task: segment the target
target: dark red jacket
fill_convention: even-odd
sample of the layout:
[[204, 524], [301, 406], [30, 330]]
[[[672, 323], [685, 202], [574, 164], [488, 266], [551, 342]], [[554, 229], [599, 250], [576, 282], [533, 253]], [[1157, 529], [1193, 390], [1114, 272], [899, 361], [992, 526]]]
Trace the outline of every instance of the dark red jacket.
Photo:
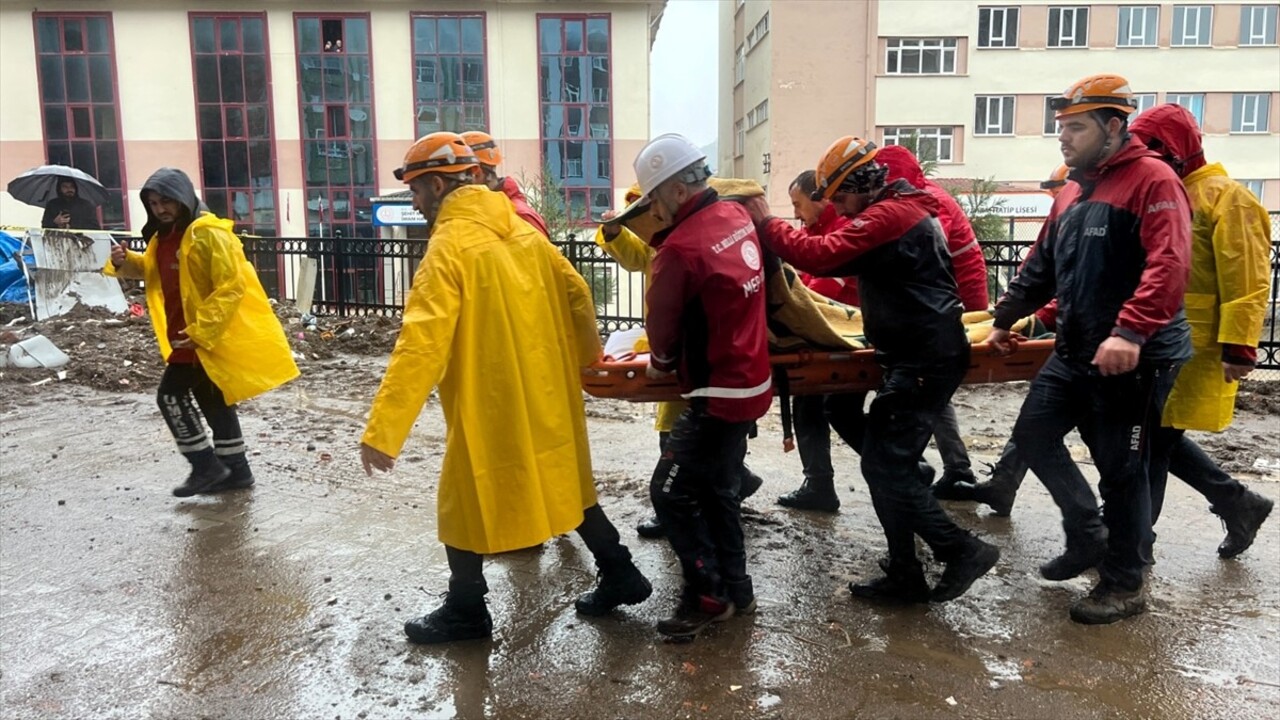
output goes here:
[[720, 200], [714, 190], [708, 190], [682, 205], [671, 228], [656, 234], [652, 244], [658, 248], [652, 264], [652, 282], [647, 294], [646, 330], [651, 350], [651, 364], [657, 369], [677, 372], [683, 396], [692, 399], [707, 399], [709, 414], [730, 423], [755, 420], [766, 413], [772, 401], [771, 368], [768, 351], [763, 256], [751, 217], [740, 204]]
[[523, 193], [514, 179], [510, 177], [502, 178], [500, 190], [511, 200], [515, 208], [517, 215], [538, 230], [545, 236], [549, 237], [548, 229], [544, 220], [529, 204], [526, 197]]
[[[851, 306], [860, 307], [860, 301], [856, 276], [842, 277], [819, 277], [801, 271], [800, 276], [806, 287], [826, 297]], [[833, 204], [828, 203], [813, 226], [807, 226], [803, 229], [812, 236], [820, 236], [835, 232], [849, 224], [849, 219], [841, 215]]]
[[1100, 344], [1113, 334], [1142, 345], [1142, 360], [1165, 362], [1186, 360], [1191, 356], [1190, 335], [1182, 305], [1190, 263], [1191, 213], [1185, 190], [1177, 175], [1152, 152], [1132, 138], [1098, 169], [1087, 172], [1072, 171], [1070, 182], [1057, 197], [1035, 245], [995, 309], [995, 326], [1004, 329], [1057, 297], [1056, 352], [1066, 360], [1090, 364]]
[[880, 148], [875, 160], [889, 167], [888, 182], [904, 179], [913, 186], [928, 193], [938, 201], [939, 207], [937, 216], [943, 229], [961, 299], [967, 311], [987, 310], [990, 305], [987, 270], [983, 253], [967, 215], [953, 196], [944, 188], [926, 177], [917, 159], [907, 148], [897, 145]]

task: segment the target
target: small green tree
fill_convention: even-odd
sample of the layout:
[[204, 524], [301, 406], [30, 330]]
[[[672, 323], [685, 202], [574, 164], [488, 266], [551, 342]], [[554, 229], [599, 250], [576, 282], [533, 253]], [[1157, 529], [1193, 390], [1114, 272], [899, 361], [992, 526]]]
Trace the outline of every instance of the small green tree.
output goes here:
[[932, 144], [921, 146], [920, 137], [918, 131], [912, 131], [907, 137], [899, 139], [898, 144], [910, 150], [919, 162], [925, 177], [933, 177], [937, 170], [938, 166], [936, 147]]
[[585, 213], [575, 213], [566, 200], [562, 186], [548, 166], [544, 166], [541, 173], [531, 177], [523, 172], [517, 174], [518, 183], [524, 190], [531, 206], [543, 219], [547, 227], [549, 239], [560, 248], [589, 285], [597, 312], [602, 311], [615, 295], [616, 280], [613, 266], [587, 260], [598, 254], [590, 237], [589, 218]]
[[952, 192], [965, 212], [974, 230], [978, 242], [1009, 240], [1009, 220], [998, 213], [1005, 203], [1004, 199], [994, 197], [998, 186], [994, 179], [979, 179], [972, 179], [969, 190], [963, 193]]

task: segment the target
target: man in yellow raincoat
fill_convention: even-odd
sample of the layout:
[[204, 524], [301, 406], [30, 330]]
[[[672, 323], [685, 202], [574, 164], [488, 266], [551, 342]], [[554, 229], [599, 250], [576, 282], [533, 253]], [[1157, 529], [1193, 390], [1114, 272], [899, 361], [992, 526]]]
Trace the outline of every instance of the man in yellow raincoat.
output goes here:
[[534, 227], [519, 219], [510, 200], [480, 184], [476, 157], [460, 136], [442, 131], [421, 137], [409, 150], [396, 176], [410, 185], [416, 207], [433, 227], [427, 252], [415, 276], [396, 347], [372, 407], [360, 450], [365, 470], [390, 470], [432, 389], [437, 386], [448, 432], [438, 492], [438, 537], [445, 546], [451, 574], [446, 602], [432, 613], [405, 623], [405, 632], [413, 643], [437, 643], [491, 636], [493, 622], [483, 600], [488, 590], [482, 570], [483, 556], [534, 546], [575, 528], [595, 558], [600, 579], [595, 589], [576, 600], [579, 613], [603, 616], [619, 605], [641, 603], [652, 590], [596, 501], [579, 370], [597, 359], [601, 350], [590, 289], [568, 261]]
[[1200, 130], [1191, 112], [1176, 104], [1164, 104], [1136, 117], [1130, 132], [1163, 158], [1181, 177], [1192, 207], [1192, 263], [1185, 301], [1194, 354], [1180, 372], [1163, 412], [1163, 427], [1154, 440], [1172, 451], [1154, 455], [1168, 457], [1168, 467], [1152, 468], [1152, 522], [1158, 517], [1164, 497], [1168, 472], [1180, 478], [1208, 499], [1228, 532], [1218, 549], [1221, 558], [1233, 558], [1248, 549], [1274, 503], [1232, 478], [1183, 433], [1187, 430], [1222, 432], [1231, 423], [1239, 381], [1253, 369], [1269, 296], [1271, 229], [1268, 213], [1248, 189], [1230, 178], [1221, 163], [1208, 164], [1204, 156]]
[[[166, 366], [156, 398], [165, 420], [192, 469], [186, 481], [172, 492], [181, 497], [249, 487], [254, 484], [235, 404], [288, 382], [299, 374], [283, 332], [231, 222], [201, 211], [192, 182], [183, 171], [164, 167], [149, 177], [140, 194], [148, 216], [141, 234], [149, 240], [145, 253], [130, 252], [121, 244], [114, 245], [105, 270], [107, 275], [144, 280], [149, 313]], [[212, 443], [204, 429], [201, 414], [212, 430]]]

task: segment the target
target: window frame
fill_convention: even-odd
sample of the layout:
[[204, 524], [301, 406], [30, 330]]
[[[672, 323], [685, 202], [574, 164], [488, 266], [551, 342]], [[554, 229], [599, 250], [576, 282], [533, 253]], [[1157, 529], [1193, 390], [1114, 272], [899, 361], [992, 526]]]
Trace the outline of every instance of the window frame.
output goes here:
[[[1268, 47], [1277, 45], [1276, 17], [1280, 14], [1280, 5], [1274, 4], [1241, 5], [1241, 25], [1238, 43], [1239, 47]], [[1260, 36], [1255, 33], [1256, 11], [1261, 11], [1262, 17], [1260, 21], [1262, 32]], [[1256, 37], [1261, 37], [1261, 42], [1252, 42]], [[1270, 35], [1270, 42], [1266, 41]]]
[[1260, 204], [1264, 201], [1264, 193], [1266, 180], [1262, 179], [1241, 179], [1238, 182], [1254, 195]]
[[[1014, 136], [1016, 129], [1016, 95], [976, 95], [975, 100], [975, 120], [973, 128], [974, 137], [1005, 137]], [[979, 132], [980, 126], [978, 122], [979, 105], [985, 100], [985, 125], [989, 127], [992, 116], [992, 99], [999, 99], [999, 132]], [[1006, 118], [1005, 111], [1006, 101], [1008, 101], [1008, 131], [1003, 130]]]
[[[1048, 14], [1048, 31], [1046, 43], [1048, 48], [1057, 49], [1074, 49], [1087, 48], [1090, 30], [1090, 6], [1050, 6]], [[1064, 18], [1067, 12], [1071, 12], [1071, 32], [1072, 44], [1062, 44]], [[1081, 38], [1076, 37], [1077, 26], [1080, 12], [1083, 12], [1084, 32]], [[1058, 14], [1057, 31], [1058, 35], [1058, 42], [1054, 44], [1054, 13]]]
[[[416, 137], [426, 133], [419, 127], [422, 110], [429, 106], [434, 106], [439, 130], [459, 133], [471, 130], [490, 131], [490, 110], [491, 86], [489, 80], [489, 70], [487, 13], [482, 11], [453, 11], [441, 12], [415, 11], [410, 14], [409, 33], [413, 95], [413, 125]], [[439, 87], [443, 87], [444, 79], [440, 58], [449, 58], [457, 60], [460, 99], [455, 101], [444, 99], [442, 91], [436, 100], [432, 101], [420, 98], [418, 85], [420, 72], [419, 61], [428, 58], [435, 59], [434, 82]], [[479, 101], [468, 101], [466, 97], [467, 76], [466, 71], [466, 60], [478, 56], [475, 52], [467, 52], [463, 46], [461, 20], [480, 20], [481, 30], [481, 48], [478, 55], [483, 65], [483, 74], [480, 82], [483, 88], [483, 98]], [[459, 21], [459, 47], [457, 52], [441, 52], [439, 41], [439, 25], [436, 23], [436, 52], [418, 52], [416, 26], [418, 20], [438, 21], [442, 19]], [[445, 107], [456, 108], [464, 127], [454, 130], [444, 126]], [[481, 127], [467, 127], [468, 111], [477, 107], [481, 109], [482, 118]]]
[[769, 120], [769, 101], [767, 97], [747, 112], [746, 132], [748, 132], [763, 124]]
[[[1211, 47], [1214, 12], [1214, 7], [1210, 5], [1180, 5], [1173, 5], [1173, 15], [1170, 40], [1171, 47]], [[1187, 20], [1191, 11], [1195, 11], [1196, 31], [1194, 42], [1187, 42]], [[1201, 42], [1200, 32], [1202, 28], [1205, 36]], [[1204, 16], [1206, 10], [1208, 12], [1207, 25]], [[1180, 30], [1179, 26], [1179, 20], [1183, 22]]]
[[[1166, 95], [1166, 102], [1180, 105], [1190, 111], [1199, 126], [1203, 127], [1203, 118], [1205, 102], [1205, 93], [1186, 93], [1168, 92]], [[1191, 100], [1191, 104], [1195, 105], [1198, 99], [1198, 109], [1178, 101], [1185, 98]]]
[[735, 52], [734, 69], [734, 88], [742, 84], [745, 80], [745, 70], [746, 56], [745, 43], [738, 45]]
[[[1000, 6], [985, 6], [979, 7], [979, 26], [975, 39], [975, 43], [978, 49], [1018, 49], [1020, 40], [1021, 7], [1012, 5], [1002, 5]], [[994, 36], [994, 17], [998, 11], [1001, 15], [1002, 20], [1001, 24], [1000, 45], [992, 44]], [[986, 25], [987, 37], [987, 44], [982, 44], [982, 32], [984, 25], [982, 18], [985, 12], [987, 19]], [[1010, 43], [1009, 13], [1013, 13], [1012, 39]]]
[[[1161, 5], [1124, 5], [1118, 6], [1116, 48], [1150, 48], [1158, 46], [1159, 38], [1159, 26]], [[1145, 41], [1147, 22], [1147, 13], [1154, 12], [1155, 16], [1152, 25], [1152, 36], [1149, 42], [1136, 43], [1130, 42], [1133, 38], [1133, 13], [1137, 10], [1142, 11], [1143, 25], [1143, 37]], [[1121, 18], [1127, 12], [1129, 16], [1129, 32], [1127, 37], [1121, 38], [1121, 29], [1123, 25]]]
[[[941, 148], [944, 138], [948, 143], [948, 154], [944, 159], [939, 151], [936, 161], [940, 164], [953, 164], [958, 162], [955, 158], [955, 145], [956, 127], [952, 126], [885, 126], [880, 128], [880, 135], [884, 145], [899, 144], [902, 137], [915, 133], [918, 141], [931, 140], [936, 143], [936, 147]], [[890, 137], [890, 130], [894, 131], [892, 141]], [[924, 131], [937, 131], [927, 133]]]
[[[958, 39], [954, 37], [893, 37], [886, 40], [885, 75], [902, 76], [922, 75], [926, 76], [949, 75], [956, 75], [958, 63]], [[903, 72], [903, 55], [912, 49], [917, 52], [919, 72]], [[937, 52], [939, 72], [925, 72], [924, 56], [926, 52]], [[895, 54], [897, 69], [891, 69]], [[948, 57], [950, 60], [951, 70], [946, 70]], [[903, 43], [913, 43], [914, 47], [904, 47]]]
[[746, 54], [750, 54], [769, 33], [770, 27], [770, 22], [769, 13], [767, 10], [747, 34], [745, 41]]
[[734, 129], [733, 158], [738, 158], [743, 157], [745, 150], [745, 118], [741, 118], [734, 122]]
[[[1270, 115], [1271, 93], [1232, 93], [1232, 114], [1230, 134], [1237, 135], [1270, 134]], [[1245, 117], [1248, 100], [1253, 100], [1253, 108], [1251, 125], [1253, 129], [1245, 129]]]

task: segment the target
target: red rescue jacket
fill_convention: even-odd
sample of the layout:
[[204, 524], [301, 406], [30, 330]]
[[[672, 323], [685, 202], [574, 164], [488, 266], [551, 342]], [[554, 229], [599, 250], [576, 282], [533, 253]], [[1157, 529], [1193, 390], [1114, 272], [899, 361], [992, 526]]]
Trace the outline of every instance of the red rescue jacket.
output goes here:
[[[801, 271], [800, 276], [806, 287], [826, 297], [851, 306], [860, 307], [860, 301], [856, 276], [840, 277], [819, 277]], [[812, 227], [807, 225], [804, 229], [810, 236], [817, 237], [836, 232], [849, 224], [850, 220], [839, 214], [834, 204], [828, 204]]]
[[548, 229], [544, 220], [529, 204], [526, 197], [523, 193], [514, 179], [506, 176], [502, 181], [500, 189], [512, 202], [519, 217], [527, 222], [544, 235], [549, 237]]

